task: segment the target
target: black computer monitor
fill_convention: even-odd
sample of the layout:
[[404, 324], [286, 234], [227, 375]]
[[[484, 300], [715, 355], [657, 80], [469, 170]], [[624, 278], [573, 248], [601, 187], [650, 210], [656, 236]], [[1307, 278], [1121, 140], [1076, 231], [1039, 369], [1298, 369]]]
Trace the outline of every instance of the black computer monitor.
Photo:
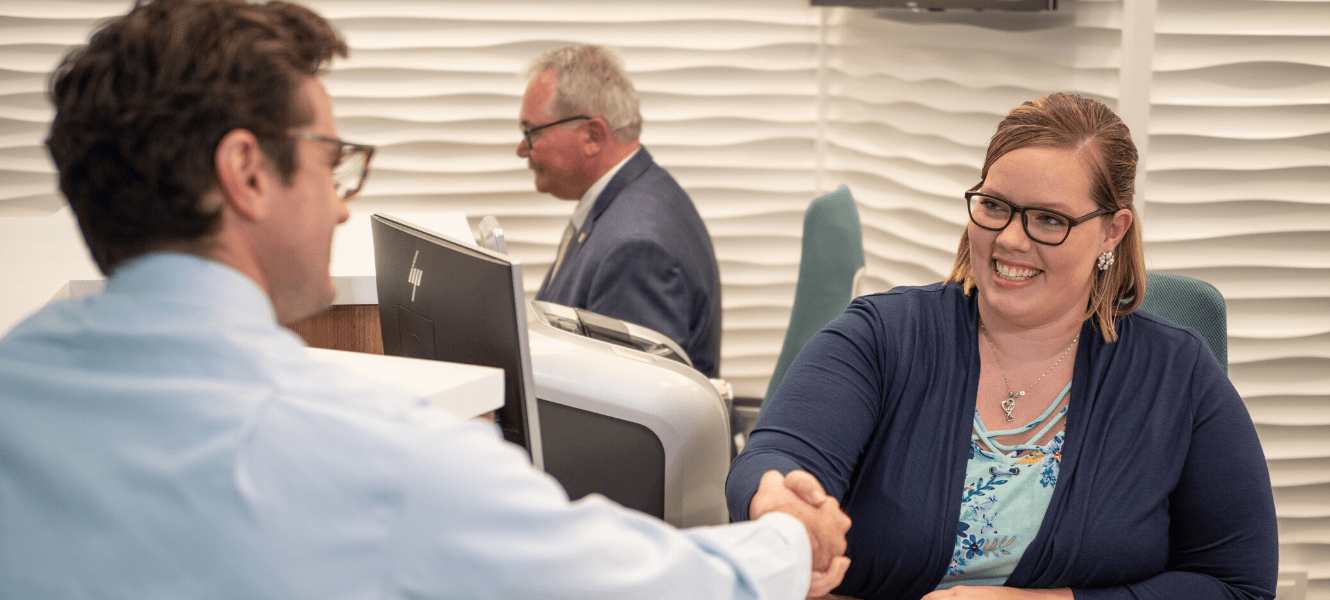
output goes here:
[[526, 310], [521, 264], [507, 255], [481, 248], [380, 213], [371, 217], [381, 329], [385, 354], [502, 368], [505, 374], [505, 403], [495, 416], [506, 439], [527, 449], [536, 467], [544, 469], [527, 333]]

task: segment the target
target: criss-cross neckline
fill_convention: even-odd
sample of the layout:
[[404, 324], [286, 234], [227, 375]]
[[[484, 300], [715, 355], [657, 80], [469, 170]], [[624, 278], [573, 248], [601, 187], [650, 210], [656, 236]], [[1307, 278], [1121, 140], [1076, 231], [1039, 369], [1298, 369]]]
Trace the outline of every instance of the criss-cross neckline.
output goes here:
[[[1038, 450], [1042, 448], [1036, 441], [1043, 438], [1060, 419], [1061, 415], [1067, 411], [1065, 406], [1056, 418], [1049, 418], [1069, 392], [1072, 384], [1068, 382], [1061, 392], [1055, 396], [1046, 409], [1033, 420], [1022, 426], [1012, 429], [989, 431], [985, 426], [976, 408], [974, 419], [972, 441], [981, 441], [987, 448], [991, 452], [1002, 455]], [[1008, 445], [998, 442], [993, 438], [1020, 434], [1029, 431], [1041, 423], [1044, 425], [1025, 443]]]

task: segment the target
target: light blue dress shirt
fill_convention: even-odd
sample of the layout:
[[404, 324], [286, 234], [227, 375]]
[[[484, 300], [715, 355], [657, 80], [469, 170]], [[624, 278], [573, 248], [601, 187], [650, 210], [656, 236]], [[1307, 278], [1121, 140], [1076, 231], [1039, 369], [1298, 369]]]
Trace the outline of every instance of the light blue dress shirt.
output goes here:
[[101, 295], [50, 305], [14, 328], [0, 343], [0, 594], [12, 598], [190, 599], [569, 598], [802, 598], [808, 586], [809, 546], [802, 524], [787, 515], [773, 514], [755, 523], [683, 531], [595, 496], [571, 504], [555, 480], [532, 470], [521, 449], [501, 442], [492, 424], [454, 419], [406, 392], [381, 386], [311, 359], [300, 339], [277, 324], [268, 298], [250, 279], [220, 263], [182, 254], [155, 254], [121, 267]]

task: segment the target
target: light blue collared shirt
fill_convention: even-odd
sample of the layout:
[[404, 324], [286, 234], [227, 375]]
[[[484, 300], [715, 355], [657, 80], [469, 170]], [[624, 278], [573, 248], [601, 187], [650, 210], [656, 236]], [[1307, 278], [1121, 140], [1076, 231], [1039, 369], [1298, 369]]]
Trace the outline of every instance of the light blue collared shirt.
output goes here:
[[0, 589], [13, 598], [229, 599], [654, 597], [659, 598], [802, 598], [807, 590], [810, 549], [802, 524], [788, 515], [772, 514], [754, 523], [680, 531], [595, 495], [571, 504], [554, 479], [533, 471], [521, 449], [501, 441], [491, 423], [457, 420], [406, 392], [364, 380], [310, 358], [301, 340], [276, 323], [269, 299], [251, 280], [221, 263], [182, 254], [155, 254], [121, 267], [99, 295], [48, 306], [13, 329], [0, 343]]

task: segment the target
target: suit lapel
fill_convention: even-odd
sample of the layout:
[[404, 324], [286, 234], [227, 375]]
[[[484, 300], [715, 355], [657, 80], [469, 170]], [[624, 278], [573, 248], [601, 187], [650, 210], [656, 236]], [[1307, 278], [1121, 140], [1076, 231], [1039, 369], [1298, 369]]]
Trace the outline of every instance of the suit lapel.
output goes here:
[[579, 240], [582, 239], [581, 234], [590, 235], [590, 229], [601, 214], [608, 208], [623, 189], [631, 182], [643, 175], [654, 163], [651, 156], [644, 147], [640, 147], [639, 151], [618, 171], [595, 201], [586, 221], [579, 233]]
[[643, 175], [655, 163], [645, 147], [641, 147], [615, 175], [598, 196], [585, 222], [571, 241], [565, 261], [572, 261], [583, 244], [592, 234], [595, 224], [622, 191], [632, 182]]
[[551, 278], [552, 269], [546, 272], [545, 278], [540, 289], [549, 291], [549, 294], [540, 294], [540, 296], [558, 297], [565, 292], [568, 282], [572, 281], [578, 254], [582, 246], [591, 235], [597, 221], [629, 183], [642, 176], [654, 163], [650, 154], [643, 145], [615, 175], [598, 196], [584, 223], [570, 242], [560, 270], [564, 276]]

